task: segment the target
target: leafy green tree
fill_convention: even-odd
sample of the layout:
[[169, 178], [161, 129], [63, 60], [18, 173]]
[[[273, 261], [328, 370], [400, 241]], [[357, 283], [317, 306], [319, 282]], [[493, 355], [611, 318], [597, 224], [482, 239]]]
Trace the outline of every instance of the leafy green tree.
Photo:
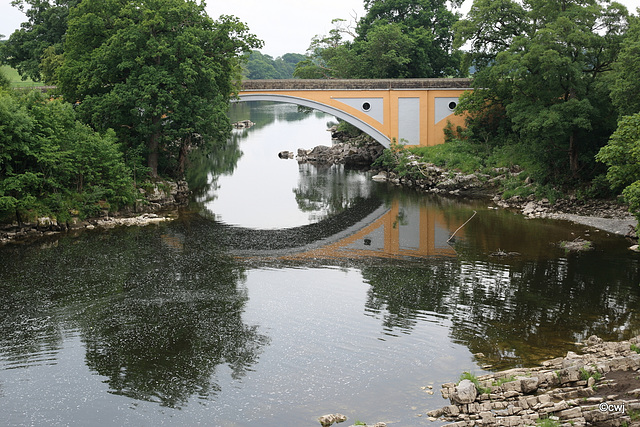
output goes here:
[[18, 70], [23, 78], [30, 78], [35, 81], [41, 81], [41, 63], [46, 50], [50, 47], [49, 54], [61, 55], [67, 26], [69, 11], [78, 4], [81, 0], [12, 0], [11, 4], [24, 12], [27, 18], [27, 22], [23, 23], [20, 29], [15, 31], [0, 48], [0, 56], [2, 61]]
[[[562, 2], [539, 0], [526, 2], [523, 9], [514, 2], [502, 1], [500, 10], [494, 9], [491, 2], [481, 0], [476, 2], [468, 20], [457, 27], [463, 29], [458, 43], [468, 41], [481, 52], [474, 57], [479, 68], [473, 85], [478, 89], [464, 100], [463, 108], [470, 106], [482, 112], [492, 109], [503, 112], [508, 120], [506, 124], [533, 155], [545, 172], [546, 178], [565, 176], [567, 168], [571, 178], [579, 178], [583, 169], [592, 170], [594, 166], [593, 156], [606, 141], [615, 127], [615, 114], [608, 95], [607, 76], [620, 50], [626, 27], [628, 12], [622, 5], [591, 0], [567, 0]], [[488, 16], [494, 20], [487, 22]]]
[[0, 93], [0, 217], [15, 215], [19, 221], [33, 214], [44, 213], [54, 213], [64, 216], [69, 209], [77, 209], [89, 214], [102, 208], [97, 202], [102, 201], [114, 206], [121, 206], [134, 201], [133, 184], [112, 130], [100, 135], [77, 120], [72, 106], [59, 100], [50, 101], [37, 91], [17, 95], [6, 91]]
[[274, 59], [270, 56], [255, 50], [245, 55], [246, 63], [243, 68], [243, 77], [253, 80], [270, 79], [292, 79], [296, 64], [306, 58], [303, 54], [288, 53], [280, 57]]
[[613, 103], [619, 112], [620, 116], [634, 114], [640, 111], [640, 16], [629, 16], [630, 24], [629, 30], [624, 40], [622, 49], [613, 68], [611, 90], [611, 96]]
[[[458, 74], [460, 57], [453, 49], [453, 26], [458, 20], [459, 16], [448, 8], [449, 3], [458, 7], [463, 1], [455, 0], [450, 2], [442, 0], [364, 0], [366, 14], [358, 23], [356, 30], [358, 35], [354, 41], [354, 45], [380, 35], [375, 31], [376, 27], [395, 24], [402, 33], [413, 42], [410, 50], [405, 52], [403, 56], [406, 63], [408, 77], [444, 77]], [[372, 56], [376, 54], [376, 45], [371, 45]]]
[[225, 138], [230, 128], [226, 113], [229, 99], [236, 90], [240, 75], [240, 55], [262, 45], [236, 17], [222, 16], [215, 22], [205, 13], [205, 4], [190, 0], [138, 0], [132, 1], [107, 0], [99, 2], [84, 1], [71, 11], [65, 45], [63, 63], [58, 72], [60, 88], [66, 100], [79, 103], [77, 109], [83, 118], [97, 130], [113, 128], [120, 139], [126, 142], [130, 151], [144, 145], [151, 178], [158, 177], [158, 170], [181, 175], [184, 171], [187, 154], [193, 148]]
[[[365, 0], [366, 15], [360, 19], [354, 32], [344, 26], [344, 20], [339, 19], [332, 21], [336, 26], [327, 37], [314, 37], [307, 52], [307, 60], [300, 62], [296, 69], [295, 76], [305, 78], [411, 78], [457, 76], [461, 74], [460, 67], [461, 54], [453, 48], [452, 28], [459, 16], [447, 8], [449, 2], [440, 0]], [[343, 37], [345, 33], [354, 37], [354, 41], [345, 41]], [[453, 6], [459, 6], [461, 1], [452, 1]]]
[[596, 156], [597, 160], [604, 163], [608, 166], [607, 179], [614, 190], [623, 190], [622, 194], [633, 212], [640, 221], [640, 112], [633, 115], [623, 117], [620, 121], [617, 129], [612, 135], [607, 145], [601, 148]]

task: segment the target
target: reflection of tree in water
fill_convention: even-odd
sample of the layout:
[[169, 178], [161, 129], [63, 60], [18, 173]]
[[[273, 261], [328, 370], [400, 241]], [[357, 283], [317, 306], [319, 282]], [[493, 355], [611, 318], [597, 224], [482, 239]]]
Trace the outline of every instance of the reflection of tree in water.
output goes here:
[[360, 201], [371, 196], [372, 184], [362, 174], [354, 173], [344, 169], [344, 165], [323, 165], [301, 164], [298, 185], [293, 191], [299, 209], [304, 212], [314, 212], [318, 221], [352, 207]]
[[640, 333], [640, 314], [637, 309], [640, 298], [638, 263], [629, 259], [617, 260], [594, 251], [588, 254], [572, 255], [561, 259], [526, 262], [511, 266], [489, 263], [441, 259], [430, 260], [428, 266], [412, 264], [386, 267], [365, 267], [362, 274], [371, 285], [366, 310], [382, 317], [383, 329], [408, 333], [415, 327], [423, 312], [449, 319], [452, 324], [450, 333], [455, 340], [469, 347], [472, 353], [484, 353], [483, 363], [488, 363], [497, 368], [516, 365], [531, 365], [549, 357], [560, 355], [573, 347], [573, 343], [594, 334], [610, 339], [618, 339]]
[[243, 324], [242, 315], [247, 299], [246, 291], [238, 286], [242, 274], [233, 260], [215, 248], [215, 238], [195, 239], [193, 233], [203, 235], [199, 228], [181, 229], [178, 223], [168, 228], [114, 231], [102, 236], [83, 236], [72, 244], [68, 242], [44, 252], [34, 251], [28, 259], [30, 264], [16, 267], [33, 272], [27, 287], [29, 292], [37, 297], [47, 297], [48, 301], [37, 300], [33, 304], [43, 313], [50, 312], [53, 305], [61, 317], [55, 318], [55, 323], [72, 321], [79, 326], [82, 338], [86, 345], [86, 358], [89, 368], [105, 376], [112, 392], [173, 407], [183, 405], [194, 393], [205, 397], [214, 395], [218, 389], [214, 375], [217, 365], [226, 364], [232, 369], [234, 379], [241, 377], [251, 365], [255, 364], [262, 347], [268, 343], [268, 337], [257, 333], [257, 327]]
[[189, 184], [190, 189], [199, 197], [205, 196], [209, 188], [216, 188], [217, 178], [221, 175], [231, 175], [236, 168], [238, 160], [242, 157], [243, 153], [239, 148], [239, 144], [241, 137], [234, 133], [227, 142], [216, 145], [208, 149], [199, 149], [191, 153], [189, 157], [189, 167], [186, 172], [186, 178]]

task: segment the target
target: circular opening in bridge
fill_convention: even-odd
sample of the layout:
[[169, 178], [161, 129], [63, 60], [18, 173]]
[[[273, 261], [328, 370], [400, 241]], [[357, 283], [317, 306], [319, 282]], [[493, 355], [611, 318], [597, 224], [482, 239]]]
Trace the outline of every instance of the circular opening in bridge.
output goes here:
[[368, 102], [364, 102], [362, 105], [362, 110], [366, 112], [370, 110], [371, 108], [371, 104]]
[[449, 101], [448, 108], [453, 111], [456, 108], [457, 104], [455, 101], [451, 101], [450, 103]]

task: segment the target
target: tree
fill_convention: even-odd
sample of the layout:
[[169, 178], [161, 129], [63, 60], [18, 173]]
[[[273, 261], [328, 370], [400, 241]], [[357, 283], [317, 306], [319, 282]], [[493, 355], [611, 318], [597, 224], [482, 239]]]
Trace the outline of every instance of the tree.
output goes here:
[[[452, 28], [458, 19], [458, 15], [447, 8], [449, 3], [456, 7], [461, 5], [462, 1], [456, 0], [450, 2], [441, 0], [364, 0], [366, 14], [358, 23], [356, 30], [358, 35], [354, 41], [354, 45], [380, 35], [375, 28], [390, 24], [395, 25], [412, 43], [411, 50], [407, 51], [404, 57], [407, 69], [407, 77], [444, 77], [459, 74], [460, 58], [453, 50], [453, 35]], [[376, 55], [374, 50], [371, 55]]]
[[640, 221], [640, 112], [633, 115], [623, 117], [620, 121], [617, 129], [612, 135], [607, 145], [601, 148], [596, 156], [597, 160], [608, 165], [607, 178], [613, 190], [623, 190], [622, 194], [632, 211]]
[[293, 78], [293, 74], [297, 63], [305, 59], [305, 56], [301, 54], [289, 53], [275, 59], [268, 55], [263, 54], [256, 50], [246, 55], [246, 63], [243, 70], [243, 76], [251, 80], [270, 79], [289, 79]]
[[[441, 0], [365, 0], [366, 15], [359, 20], [355, 32], [344, 26], [344, 20], [339, 19], [332, 21], [336, 26], [327, 37], [314, 37], [307, 52], [307, 59], [297, 65], [295, 76], [305, 78], [416, 78], [457, 76], [461, 74], [459, 65], [461, 58], [459, 52], [453, 49], [452, 27], [458, 19], [458, 15], [447, 8], [449, 2]], [[342, 36], [346, 35], [354, 37], [353, 41], [345, 41]], [[453, 6], [458, 6], [461, 2], [457, 0], [452, 2]]]
[[146, 148], [147, 164], [152, 178], [158, 177], [159, 168], [168, 173], [183, 174], [187, 154], [190, 149], [226, 137], [230, 128], [226, 112], [230, 98], [237, 87], [240, 75], [240, 55], [262, 45], [236, 17], [222, 16], [215, 22], [205, 13], [205, 4], [190, 0], [105, 0], [98, 2], [84, 1], [71, 11], [65, 44], [63, 64], [58, 71], [61, 92], [68, 101], [78, 103], [77, 109], [81, 116], [96, 129], [112, 128], [131, 150], [141, 145]]
[[611, 91], [611, 97], [614, 105], [618, 110], [620, 116], [629, 115], [640, 112], [640, 17], [636, 16], [629, 16], [630, 23], [629, 30], [624, 40], [622, 49], [613, 67]]
[[0, 217], [15, 215], [19, 222], [31, 212], [37, 213], [67, 215], [71, 208], [90, 214], [103, 208], [97, 202], [102, 201], [118, 207], [133, 201], [133, 186], [129, 172], [125, 165], [113, 131], [99, 134], [77, 120], [72, 106], [59, 100], [48, 100], [40, 92], [14, 93], [0, 90]]
[[479, 52], [470, 54], [479, 68], [473, 85], [478, 89], [466, 101], [479, 108], [494, 108], [497, 101], [503, 108], [512, 130], [550, 173], [560, 177], [569, 168], [571, 178], [578, 178], [584, 166], [594, 167], [593, 156], [605, 142], [615, 127], [615, 115], [608, 96], [607, 75], [617, 57], [626, 28], [628, 14], [624, 6], [614, 3], [605, 6], [596, 0], [567, 0], [560, 2], [549, 0], [532, 0], [524, 3], [524, 9], [513, 1], [501, 0], [501, 10], [495, 10], [491, 2], [481, 0], [475, 2], [470, 19], [456, 26], [460, 31], [458, 43], [469, 41]]
[[61, 55], [67, 26], [69, 11], [78, 4], [81, 0], [12, 0], [12, 5], [23, 11], [28, 19], [20, 28], [13, 33], [0, 49], [0, 56], [2, 61], [18, 70], [23, 78], [30, 78], [36, 81], [41, 81], [41, 63], [46, 50], [50, 48], [48, 55]]

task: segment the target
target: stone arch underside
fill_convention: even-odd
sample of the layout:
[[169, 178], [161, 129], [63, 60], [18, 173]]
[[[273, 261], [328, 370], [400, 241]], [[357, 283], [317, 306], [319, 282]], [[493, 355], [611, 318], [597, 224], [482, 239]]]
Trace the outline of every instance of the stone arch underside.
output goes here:
[[386, 148], [390, 148], [390, 138], [369, 124], [354, 116], [339, 109], [319, 102], [297, 97], [287, 95], [267, 94], [242, 94], [238, 96], [240, 101], [268, 101], [295, 104], [321, 111], [339, 118], [355, 126], [370, 136]]

